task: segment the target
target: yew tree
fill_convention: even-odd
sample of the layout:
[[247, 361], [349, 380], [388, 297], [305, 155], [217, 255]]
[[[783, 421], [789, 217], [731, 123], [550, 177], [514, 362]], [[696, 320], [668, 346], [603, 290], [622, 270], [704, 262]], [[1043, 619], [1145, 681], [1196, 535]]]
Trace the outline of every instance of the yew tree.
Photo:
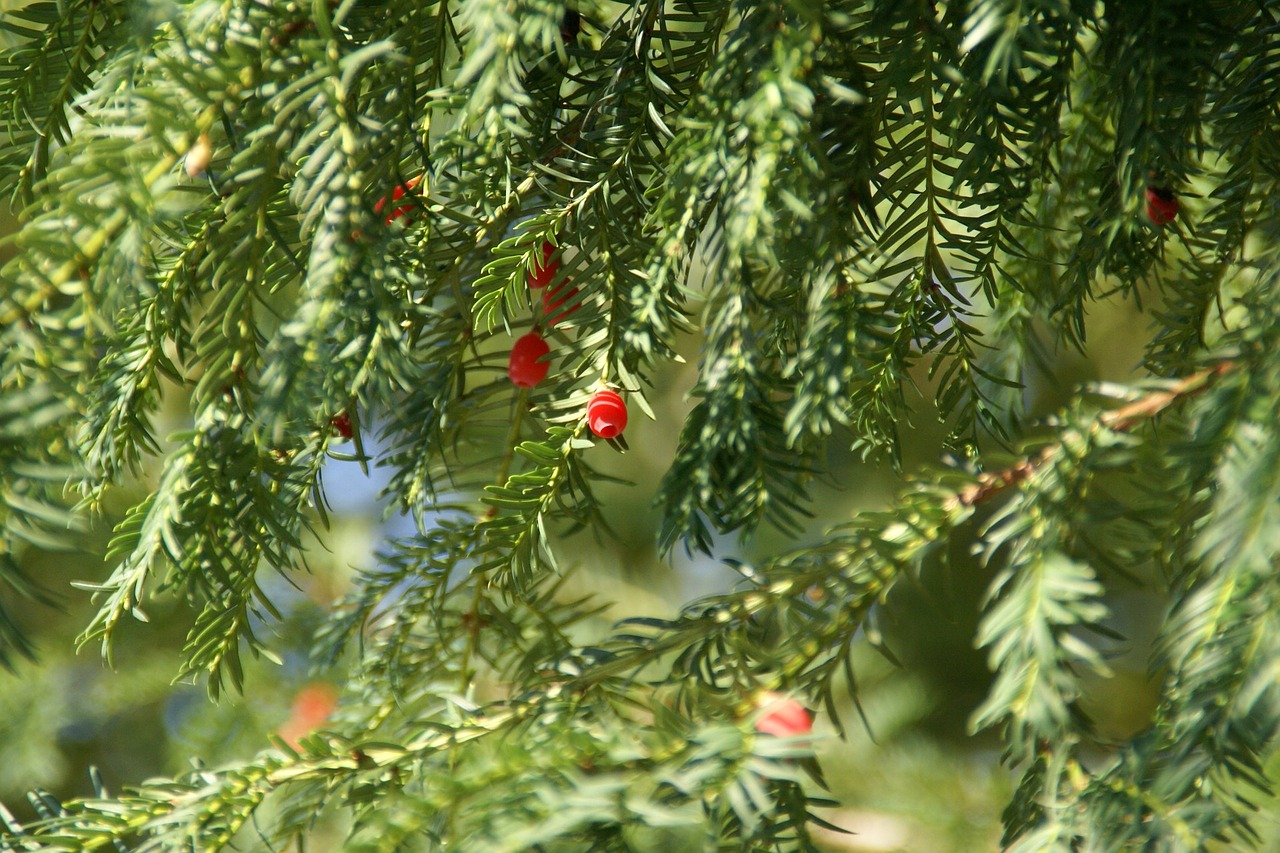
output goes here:
[[[0, 179], [17, 220], [0, 303], [0, 660], [11, 667], [33, 652], [28, 631], [48, 591], [24, 561], [35, 549], [88, 546], [80, 530], [114, 524], [99, 575], [62, 594], [93, 598], [80, 644], [110, 660], [118, 633], [160, 602], [181, 601], [189, 624], [172, 673], [235, 703], [247, 657], [273, 657], [271, 578], [300, 576], [328, 521], [322, 468], [333, 459], [388, 472], [387, 500], [417, 531], [386, 543], [315, 635], [311, 653], [348, 673], [337, 714], [318, 732], [233, 763], [63, 801], [37, 794], [35, 819], [0, 810], [0, 849], [25, 850], [301, 849], [317, 820], [340, 815], [349, 850], [659, 849], [812, 849], [823, 803], [822, 742], [807, 733], [808, 708], [835, 736], [860, 727], [858, 656], [867, 647], [894, 658], [881, 624], [896, 592], [971, 552], [988, 585], [974, 636], [993, 677], [967, 725], [997, 739], [1013, 781], [1002, 843], [1017, 851], [1246, 849], [1258, 843], [1255, 803], [1268, 796], [1280, 709], [1280, 5], [1270, 0], [631, 0], [148, 0], [35, 0], [0, 17]], [[658, 550], [730, 559], [739, 583], [667, 613], [584, 630], [602, 603], [565, 594], [566, 536], [612, 535], [602, 513], [616, 489], [612, 467], [693, 341], [695, 379], [652, 503], [659, 509]], [[1125, 640], [1112, 600], [1136, 588], [1160, 604], [1148, 665], [1157, 700], [1139, 727], [1120, 738], [1099, 733], [1083, 700]], [[1086, 347], [1102, 299], [1134, 305], [1143, 356], [1122, 381], [1075, 385], [1058, 412], [1030, 412], [1027, 402], [1062, 353]], [[897, 472], [897, 498], [812, 536], [801, 535], [835, 447]], [[946, 432], [928, 464], [903, 451], [911, 420]], [[763, 526], [783, 545], [744, 560], [734, 543]], [[160, 433], [157, 412], [176, 401], [191, 414], [183, 431]]]

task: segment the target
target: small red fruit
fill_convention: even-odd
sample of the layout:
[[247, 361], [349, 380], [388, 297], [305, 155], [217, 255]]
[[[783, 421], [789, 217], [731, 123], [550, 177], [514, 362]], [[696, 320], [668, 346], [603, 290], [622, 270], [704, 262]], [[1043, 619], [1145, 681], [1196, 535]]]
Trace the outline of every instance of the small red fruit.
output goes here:
[[295, 696], [292, 706], [290, 719], [277, 731], [281, 738], [296, 748], [300, 739], [319, 727], [337, 707], [338, 693], [333, 685], [323, 682], [316, 682], [303, 687]]
[[513, 384], [525, 388], [532, 388], [541, 382], [547, 375], [550, 365], [544, 358], [550, 351], [550, 347], [542, 337], [536, 333], [531, 332], [518, 339], [512, 348], [509, 356], [508, 375]]
[[625, 403], [616, 392], [607, 389], [598, 391], [593, 395], [587, 406], [587, 419], [590, 430], [597, 436], [604, 439], [612, 439], [621, 434], [627, 425], [628, 415]]
[[759, 706], [762, 712], [755, 724], [756, 731], [780, 737], [792, 737], [810, 734], [812, 730], [812, 718], [808, 711], [795, 699], [769, 690], [761, 698]]
[[567, 10], [563, 15], [560, 34], [563, 42], [567, 45], [574, 44], [581, 29], [581, 15], [578, 11]]
[[[374, 207], [375, 213], [381, 213], [389, 201], [393, 203], [404, 197], [408, 191], [412, 191], [420, 182], [423, 176], [417, 176], [402, 184], [396, 186], [390, 199], [384, 197], [377, 202]], [[416, 207], [412, 204], [397, 208], [386, 217], [386, 224], [389, 225], [397, 219], [413, 212]]]
[[560, 310], [563, 305], [579, 293], [578, 289], [567, 281], [557, 287], [547, 289], [543, 294], [543, 309], [547, 325], [553, 328], [581, 307], [581, 300], [574, 301], [571, 305]]
[[549, 242], [544, 242], [542, 248], [542, 263], [535, 262], [535, 269], [528, 276], [528, 286], [534, 290], [543, 288], [553, 280], [558, 269], [559, 263], [553, 256], [556, 248]]
[[332, 417], [330, 423], [335, 432], [344, 439], [351, 439], [353, 435], [352, 425], [349, 414], [344, 411]]
[[1179, 204], [1173, 193], [1165, 188], [1149, 185], [1146, 190], [1146, 210], [1148, 218], [1156, 225], [1162, 227], [1170, 223], [1177, 217], [1179, 210]]

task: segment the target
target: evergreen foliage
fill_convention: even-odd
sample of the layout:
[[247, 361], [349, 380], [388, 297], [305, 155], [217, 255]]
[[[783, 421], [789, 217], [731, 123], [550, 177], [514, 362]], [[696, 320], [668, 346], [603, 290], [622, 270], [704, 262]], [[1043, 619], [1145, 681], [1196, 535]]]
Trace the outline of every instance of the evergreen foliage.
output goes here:
[[[328, 521], [320, 470], [331, 456], [391, 470], [388, 498], [418, 524], [416, 536], [390, 543], [317, 637], [318, 655], [351, 666], [341, 712], [326, 731], [235, 765], [64, 802], [36, 793], [37, 822], [5, 816], [0, 848], [22, 850], [284, 848], [335, 809], [348, 816], [351, 850], [647, 849], [663, 831], [703, 849], [811, 848], [822, 777], [809, 740], [756, 735], [752, 719], [764, 690], [798, 695], [842, 730], [858, 688], [853, 653], [867, 643], [889, 654], [878, 626], [891, 591], [938, 567], [973, 534], [993, 578], [978, 635], [995, 679], [971, 726], [998, 731], [1019, 783], [1003, 819], [1009, 850], [1185, 850], [1255, 843], [1254, 806], [1280, 726], [1280, 432], [1280, 5], [1266, 0], [859, 2], [852, 0], [521, 0], [125, 3], [37, 0], [0, 18], [13, 43], [0, 60], [0, 180], [21, 220], [0, 306], [0, 580], [20, 596], [48, 598], [19, 562], [29, 548], [70, 547], [122, 489], [159, 472], [114, 529], [83, 642], [110, 654], [120, 624], [173, 597], [192, 613], [178, 676], [202, 678], [212, 696], [243, 684], [243, 655], [275, 655], [264, 628], [278, 616], [262, 579], [308, 570], [304, 541]], [[735, 563], [742, 583], [663, 618], [632, 619], [585, 643], [579, 628], [602, 604], [565, 596], [552, 533], [605, 528], [596, 494], [608, 448], [585, 428], [585, 402], [601, 387], [620, 389], [638, 420], [657, 376], [692, 331], [702, 335], [692, 406], [659, 493], [662, 547], [722, 556], [725, 539], [768, 523], [797, 534], [831, 441], [901, 467], [902, 434], [918, 389], [946, 426], [950, 464], [907, 473], [894, 503], [762, 560]], [[1136, 583], [1168, 597], [1152, 668], [1162, 687], [1150, 724], [1121, 743], [1100, 739], [1079, 699], [1115, 644], [1107, 595]], [[1085, 345], [1093, 303], [1114, 292], [1142, 302], [1154, 327], [1141, 378], [1085, 392], [1045, 424], [1028, 422], [1021, 395], [1056, 348]], [[506, 380], [507, 333], [533, 324], [553, 343], [549, 378], [530, 390]], [[559, 248], [556, 286], [575, 310], [555, 315], [526, 284], [547, 241]], [[0, 664], [33, 651], [12, 609], [0, 612]], [[157, 408], [173, 395], [190, 402], [190, 429], [157, 436]], [[1171, 189], [1181, 208], [1165, 227], [1144, 214], [1148, 187]], [[346, 412], [355, 427], [355, 453], [342, 456], [331, 420]]]

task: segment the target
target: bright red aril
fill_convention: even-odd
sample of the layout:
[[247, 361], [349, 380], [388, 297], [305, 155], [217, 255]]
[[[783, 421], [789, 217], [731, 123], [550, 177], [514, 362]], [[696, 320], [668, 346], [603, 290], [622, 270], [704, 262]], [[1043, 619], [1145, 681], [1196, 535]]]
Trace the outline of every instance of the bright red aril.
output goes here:
[[553, 257], [557, 248], [549, 242], [544, 242], [542, 246], [542, 258], [541, 263], [535, 263], [535, 270], [528, 275], [528, 286], [532, 289], [541, 289], [551, 282], [555, 277], [559, 264], [558, 260]]
[[792, 737], [810, 734], [812, 730], [812, 718], [808, 710], [795, 699], [769, 690], [762, 696], [760, 704], [761, 714], [755, 725], [756, 731], [781, 737]]
[[605, 389], [596, 392], [587, 405], [587, 421], [592, 433], [603, 439], [612, 439], [621, 434], [627, 425], [628, 415], [625, 403], [615, 391]]
[[554, 288], [547, 289], [543, 294], [543, 308], [546, 325], [553, 328], [581, 307], [581, 300], [575, 300], [567, 307], [561, 308], [579, 293], [578, 289], [567, 281]]
[[[407, 192], [412, 191], [421, 182], [422, 176], [417, 176], [402, 184], [396, 186], [390, 199], [384, 197], [376, 203], [374, 209], [376, 213], [381, 213], [389, 201], [393, 204], [403, 198]], [[397, 219], [414, 211], [415, 206], [411, 204], [394, 209], [387, 217], [385, 221], [389, 225]]]
[[531, 388], [540, 383], [546, 376], [549, 370], [549, 362], [543, 358], [550, 353], [550, 347], [538, 333], [530, 332], [517, 340], [509, 354], [508, 375], [512, 383], [520, 387]]

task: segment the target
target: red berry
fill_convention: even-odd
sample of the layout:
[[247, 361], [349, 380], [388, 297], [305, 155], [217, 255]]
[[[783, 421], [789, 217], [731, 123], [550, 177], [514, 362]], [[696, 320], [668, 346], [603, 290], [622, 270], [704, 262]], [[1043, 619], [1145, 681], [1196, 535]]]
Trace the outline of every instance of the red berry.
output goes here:
[[353, 435], [353, 430], [349, 414], [345, 410], [331, 418], [331, 425], [336, 433], [344, 439], [351, 439]]
[[[389, 200], [393, 203], [404, 197], [408, 191], [412, 190], [420, 183], [422, 176], [417, 176], [402, 184], [396, 186], [390, 199], [384, 197], [377, 202], [374, 207], [375, 213], [381, 213]], [[385, 221], [389, 225], [397, 219], [414, 211], [415, 205], [408, 205], [397, 208], [388, 215]]]
[[791, 737], [809, 734], [812, 730], [812, 718], [808, 711], [795, 699], [769, 690], [761, 697], [760, 707], [762, 713], [755, 723], [756, 730], [763, 733], [783, 737]]
[[578, 35], [581, 30], [581, 15], [578, 11], [567, 10], [563, 15], [560, 34], [563, 42], [567, 45], [575, 43]]
[[336, 706], [338, 697], [334, 686], [325, 682], [315, 682], [301, 689], [295, 697], [292, 709], [295, 716], [314, 724], [323, 721], [333, 710]]
[[537, 385], [546, 377], [550, 364], [544, 358], [550, 351], [550, 347], [542, 337], [536, 333], [531, 332], [518, 339], [510, 352], [508, 368], [508, 375], [512, 383], [520, 387], [531, 388]]
[[549, 242], [544, 242], [542, 248], [542, 262], [535, 262], [535, 270], [528, 275], [528, 286], [532, 289], [539, 289], [544, 287], [554, 279], [559, 265], [559, 261], [552, 258], [556, 248]]
[[337, 706], [338, 694], [336, 688], [327, 683], [318, 682], [306, 686], [297, 693], [294, 699], [289, 720], [278, 731], [279, 736], [288, 743], [296, 748], [300, 739], [313, 731], [325, 721]]
[[587, 406], [587, 418], [589, 427], [596, 436], [605, 439], [615, 438], [623, 432], [627, 424], [628, 415], [625, 403], [617, 393], [611, 390], [600, 390], [593, 395]]
[[557, 310], [579, 293], [578, 289], [567, 281], [557, 287], [547, 289], [543, 294], [543, 309], [547, 325], [553, 328], [581, 307], [581, 300], [575, 301], [570, 305], [562, 310]]
[[1173, 221], [1178, 216], [1179, 206], [1177, 199], [1170, 190], [1152, 185], [1146, 188], [1146, 210], [1148, 218], [1156, 225], [1162, 227]]

